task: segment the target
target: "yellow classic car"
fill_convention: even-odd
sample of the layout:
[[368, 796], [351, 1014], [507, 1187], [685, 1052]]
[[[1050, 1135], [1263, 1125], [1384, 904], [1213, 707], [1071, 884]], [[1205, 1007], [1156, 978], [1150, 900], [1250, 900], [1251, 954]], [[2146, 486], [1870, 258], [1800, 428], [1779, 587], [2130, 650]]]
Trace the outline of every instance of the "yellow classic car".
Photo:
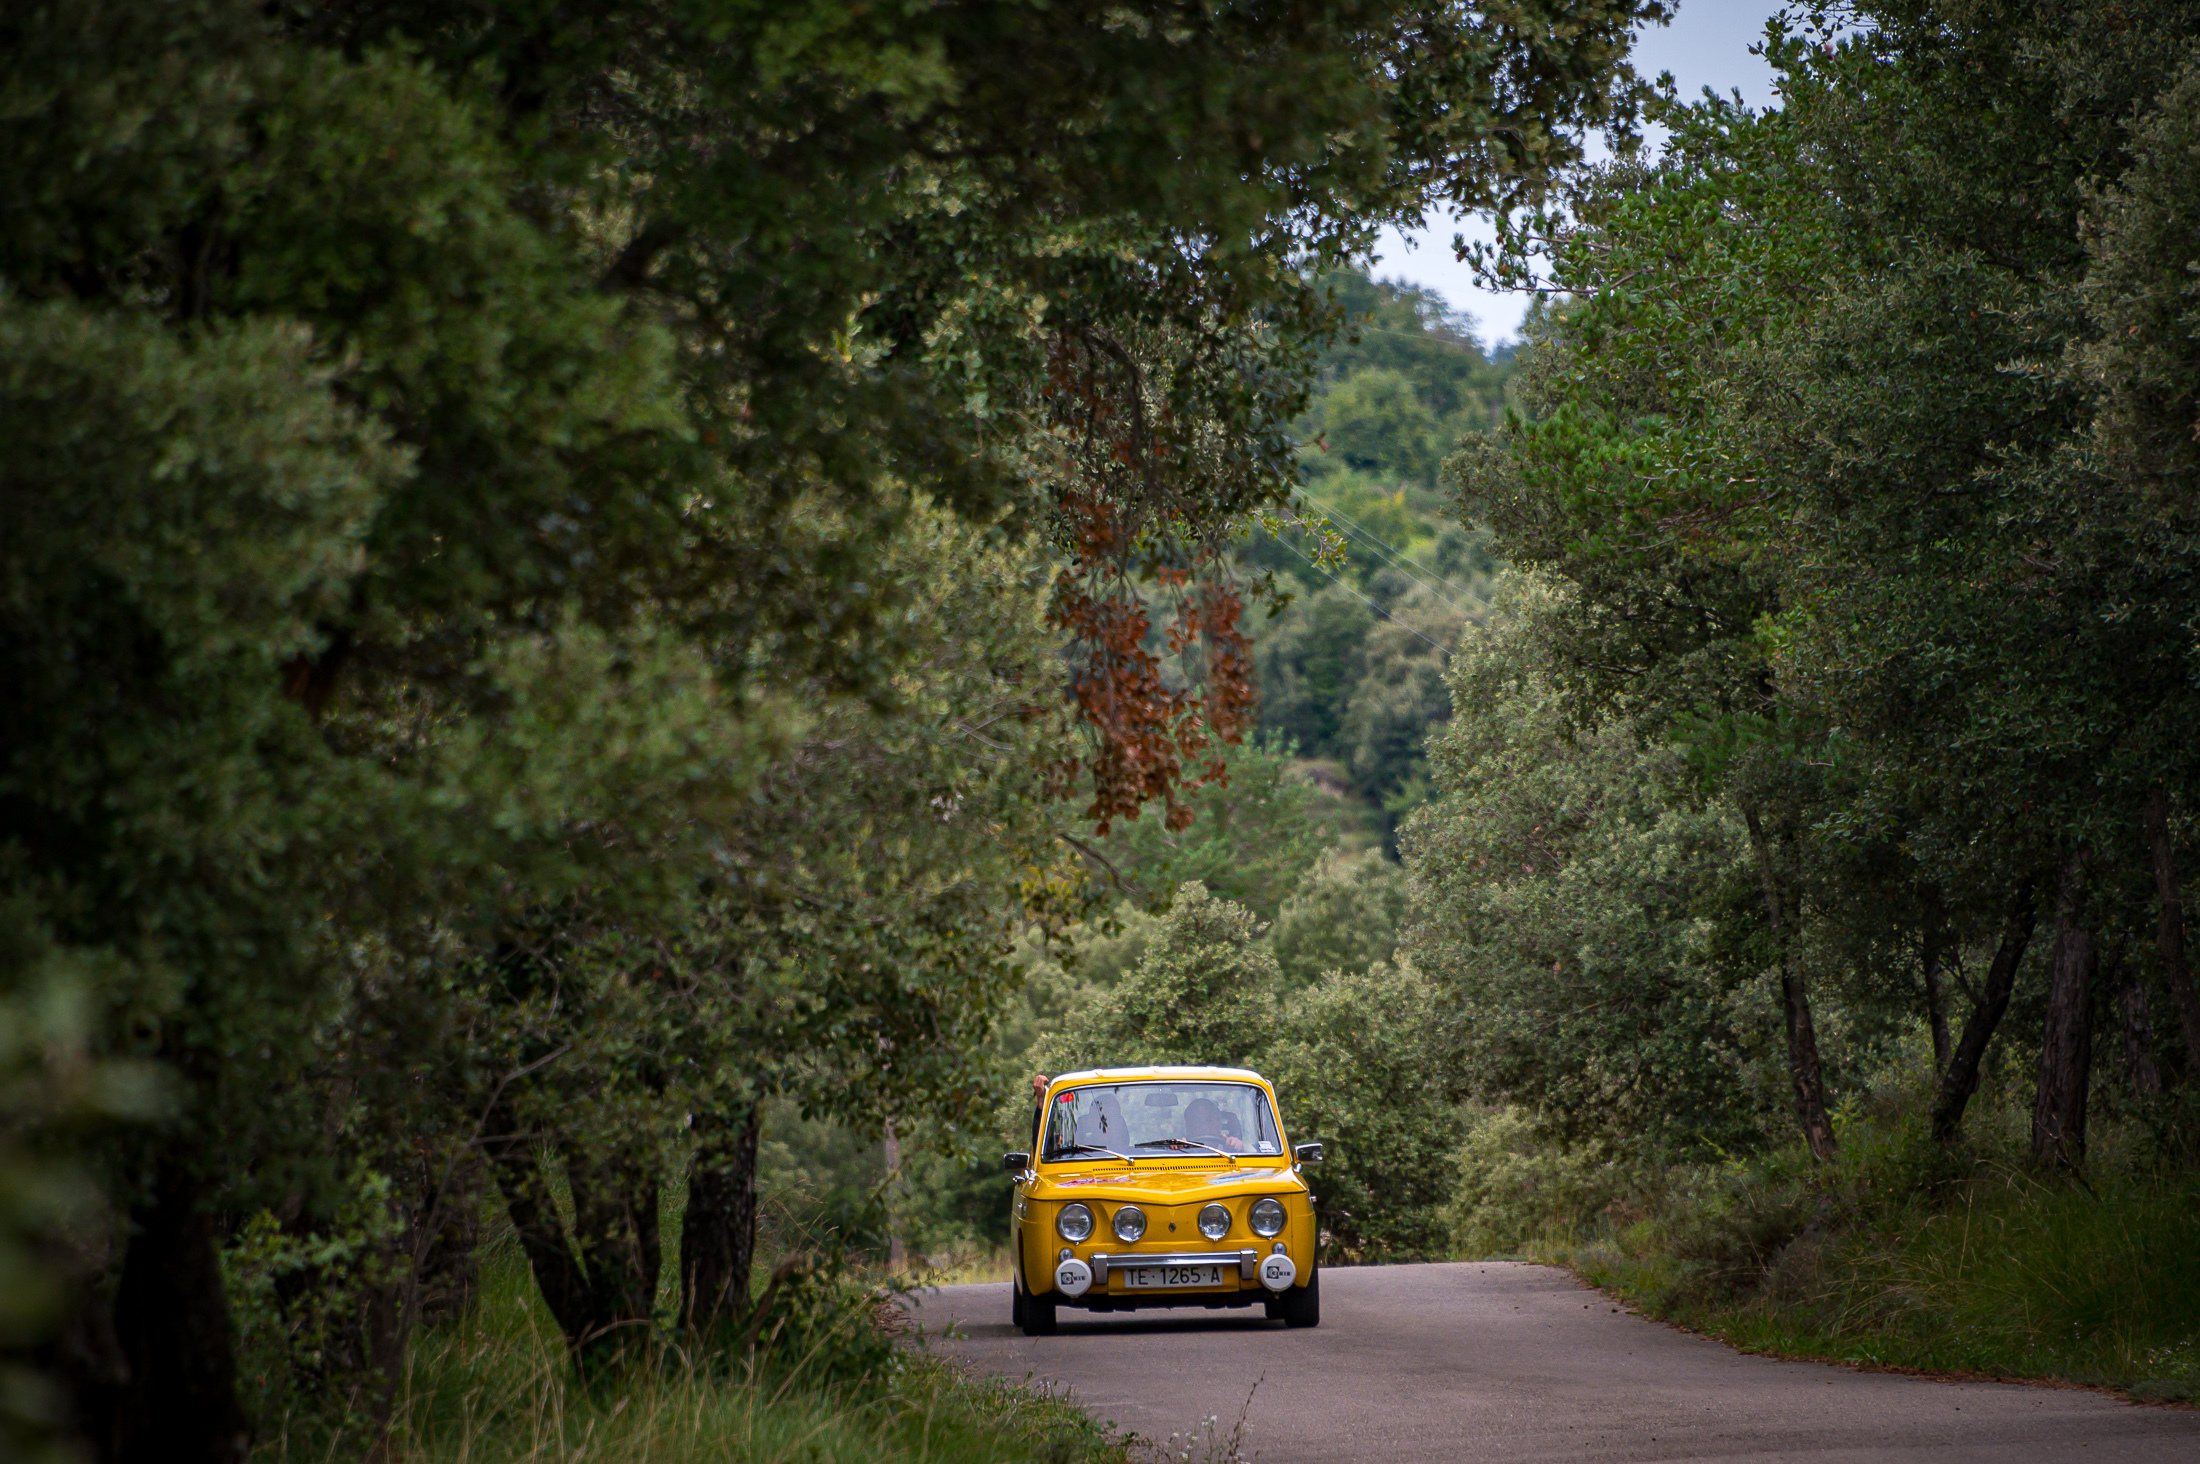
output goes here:
[[1061, 1306], [1106, 1311], [1165, 1306], [1264, 1306], [1269, 1317], [1299, 1328], [1319, 1325], [1316, 1213], [1301, 1166], [1322, 1160], [1321, 1144], [1287, 1145], [1272, 1085], [1249, 1070], [1211, 1067], [1145, 1067], [1074, 1071], [1046, 1081], [1034, 1116], [1031, 1152], [1006, 1154], [1003, 1162], [1015, 1175], [1012, 1227], [1012, 1319], [1028, 1336], [1051, 1333]]

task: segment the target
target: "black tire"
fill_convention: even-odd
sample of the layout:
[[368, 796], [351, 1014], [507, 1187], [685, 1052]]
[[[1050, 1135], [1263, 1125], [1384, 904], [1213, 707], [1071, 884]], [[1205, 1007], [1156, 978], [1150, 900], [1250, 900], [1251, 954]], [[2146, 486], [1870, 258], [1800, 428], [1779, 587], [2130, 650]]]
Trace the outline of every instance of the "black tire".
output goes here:
[[1040, 1336], [1053, 1335], [1057, 1328], [1057, 1300], [1052, 1296], [1042, 1298], [1025, 1295], [1022, 1299], [1021, 1328], [1025, 1336]]
[[1281, 1317], [1289, 1328], [1311, 1328], [1320, 1325], [1319, 1269], [1315, 1269], [1304, 1286], [1291, 1289], [1280, 1298], [1270, 1303], [1270, 1317]]
[[1011, 1318], [1012, 1325], [1020, 1329], [1025, 1325], [1025, 1301], [1023, 1289], [1020, 1281], [1012, 1276], [1012, 1295]]

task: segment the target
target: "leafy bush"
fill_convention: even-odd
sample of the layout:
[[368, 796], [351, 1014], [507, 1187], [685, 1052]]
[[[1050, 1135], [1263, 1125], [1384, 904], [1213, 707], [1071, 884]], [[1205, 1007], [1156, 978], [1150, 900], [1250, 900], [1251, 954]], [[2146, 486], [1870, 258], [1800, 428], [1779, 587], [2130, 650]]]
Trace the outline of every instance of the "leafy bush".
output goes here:
[[1407, 884], [1403, 869], [1374, 850], [1355, 856], [1335, 854], [1314, 866], [1285, 901], [1269, 938], [1287, 989], [1309, 986], [1328, 970], [1363, 971], [1394, 956], [1406, 914]]
[[1641, 1173], [1621, 1164], [1608, 1147], [1591, 1144], [1567, 1146], [1553, 1142], [1518, 1108], [1472, 1111], [1454, 1160], [1460, 1178], [1451, 1209], [1451, 1236], [1458, 1253], [1469, 1258], [1520, 1252], [1536, 1241], [1588, 1235], [1608, 1216], [1627, 1214], [1625, 1198], [1640, 1189]]
[[1321, 1140], [1328, 1146], [1325, 1165], [1310, 1172], [1331, 1259], [1361, 1261], [1401, 1260], [1446, 1254], [1442, 1210], [1453, 1189], [1456, 1120], [1434, 1038], [1438, 1029], [1435, 990], [1412, 968], [1379, 963], [1364, 971], [1334, 971], [1287, 1002], [1277, 1039], [1263, 1057], [1266, 1074], [1279, 1088], [1292, 1141]]
[[1814, 1167], [1798, 1147], [1748, 1160], [1670, 1169], [1621, 1194], [1587, 1227], [1552, 1225], [1528, 1232], [1530, 1253], [1566, 1264], [1649, 1311], [1753, 1349], [1904, 1367], [2046, 1377], [2117, 1386], [2149, 1398], [2200, 1398], [2200, 1234], [2189, 1218], [2200, 1204], [2200, 1173], [2156, 1163], [2132, 1133], [2100, 1135], [2089, 1184], [2042, 1178], [2024, 1162], [2021, 1131], [1989, 1152], [1953, 1154], [1931, 1141], [1918, 1121], [1850, 1120], [1835, 1165]]
[[1076, 1018], [1041, 1042], [1034, 1055], [1044, 1071], [1138, 1063], [1244, 1065], [1254, 1062], [1276, 1030], [1279, 975], [1273, 953], [1259, 940], [1260, 926], [1251, 909], [1211, 895], [1202, 884], [1191, 882], [1181, 886], [1169, 911], [1159, 919], [1139, 964], [1111, 990], [1095, 994]]

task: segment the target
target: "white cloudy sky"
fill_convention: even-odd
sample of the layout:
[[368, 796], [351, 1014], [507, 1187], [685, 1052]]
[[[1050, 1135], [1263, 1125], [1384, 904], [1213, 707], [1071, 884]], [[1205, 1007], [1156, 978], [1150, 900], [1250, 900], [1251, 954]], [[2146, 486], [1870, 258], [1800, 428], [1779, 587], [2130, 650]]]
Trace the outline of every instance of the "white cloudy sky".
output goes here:
[[[1670, 26], [1645, 28], [1636, 45], [1635, 66], [1646, 76], [1669, 70], [1684, 97], [1696, 97], [1706, 85], [1724, 94], [1737, 89], [1752, 107], [1773, 103], [1772, 74], [1760, 57], [1750, 54], [1750, 47], [1761, 41], [1766, 20], [1779, 6], [1772, 0], [1680, 0]], [[1372, 269], [1378, 277], [1400, 279], [1438, 291], [1456, 308], [1475, 317], [1479, 334], [1490, 344], [1514, 335], [1527, 306], [1524, 296], [1486, 292], [1476, 287], [1470, 270], [1455, 259], [1451, 245], [1455, 233], [1487, 238], [1487, 230], [1471, 219], [1463, 224], [1448, 217], [1431, 217], [1424, 228], [1408, 236], [1386, 229]]]

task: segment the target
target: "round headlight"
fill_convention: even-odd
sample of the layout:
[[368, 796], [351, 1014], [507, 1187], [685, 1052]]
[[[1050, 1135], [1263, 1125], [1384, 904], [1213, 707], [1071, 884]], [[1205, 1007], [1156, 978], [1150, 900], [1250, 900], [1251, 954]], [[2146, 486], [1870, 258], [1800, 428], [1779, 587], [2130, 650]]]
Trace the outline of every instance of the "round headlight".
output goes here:
[[1113, 1229], [1118, 1238], [1126, 1244], [1137, 1242], [1145, 1233], [1147, 1222], [1142, 1210], [1134, 1205], [1123, 1205], [1116, 1210], [1113, 1217]]
[[1286, 1219], [1286, 1213], [1281, 1203], [1274, 1198], [1264, 1197], [1254, 1202], [1249, 1211], [1249, 1221], [1255, 1233], [1264, 1237], [1276, 1236], [1283, 1229]]
[[1219, 1204], [1209, 1204], [1200, 1211], [1197, 1222], [1200, 1231], [1207, 1239], [1219, 1241], [1227, 1234], [1231, 1226], [1231, 1218], [1227, 1209]]
[[1091, 1210], [1085, 1204], [1073, 1202], [1063, 1207], [1057, 1217], [1057, 1228], [1062, 1236], [1073, 1243], [1082, 1242], [1092, 1234], [1094, 1222]]

